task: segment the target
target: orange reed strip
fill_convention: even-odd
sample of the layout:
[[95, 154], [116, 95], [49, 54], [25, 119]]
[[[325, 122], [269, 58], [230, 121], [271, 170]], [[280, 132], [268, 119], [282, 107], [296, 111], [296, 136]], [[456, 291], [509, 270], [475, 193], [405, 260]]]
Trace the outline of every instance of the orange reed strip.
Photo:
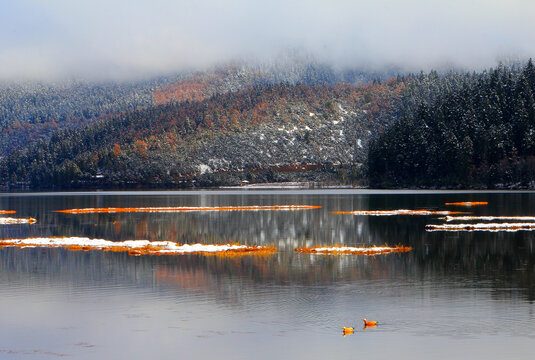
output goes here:
[[296, 248], [295, 252], [316, 254], [335, 255], [349, 254], [356, 255], [365, 255], [369, 256], [373, 255], [386, 254], [401, 252], [407, 252], [412, 250], [412, 247], [399, 246], [391, 247], [375, 247], [361, 248], [353, 247], [334, 246], [330, 247], [318, 247]]
[[488, 202], [453, 202], [449, 203], [445, 203], [445, 205], [458, 206], [473, 206], [484, 205], [488, 205]]
[[34, 218], [30, 218], [32, 217], [26, 218], [16, 218], [4, 217], [0, 217], [0, 225], [4, 225], [21, 224], [34, 224], [38, 221]]
[[0, 210], [0, 214], [12, 214], [16, 213], [16, 211], [10, 210]]
[[404, 215], [445, 215], [462, 214], [462, 212], [448, 211], [423, 210], [414, 210], [401, 209], [397, 210], [368, 210], [346, 211], [341, 211], [331, 212], [334, 214], [339, 214], [362, 215], [381, 216]]
[[270, 210], [294, 210], [317, 209], [321, 208], [321, 206], [300, 205], [278, 205], [274, 206], [236, 206], [214, 207], [150, 207], [128, 208], [95, 208], [75, 209], [59, 210], [55, 212], [74, 214], [99, 213], [121, 213], [144, 212], [183, 212], [206, 211], [247, 211]]
[[426, 225], [425, 230], [430, 232], [435, 231], [468, 231], [466, 232], [483, 231], [496, 232], [503, 231], [507, 232], [526, 231], [530, 231], [535, 230], [535, 222], [530, 223], [487, 223], [465, 224], [455, 224], [431, 225]]
[[[74, 238], [61, 237], [51, 237], [49, 238], [8, 239], [0, 240], [0, 248], [9, 247], [25, 248], [30, 247], [53, 248], [63, 248], [72, 251], [83, 251], [98, 250], [114, 252], [126, 252], [130, 255], [140, 256], [141, 255], [174, 255], [195, 254], [221, 256], [230, 257], [248, 255], [269, 255], [274, 253], [278, 250], [273, 246], [260, 246], [256, 245], [250, 246], [242, 246], [237, 244], [215, 245], [203, 245], [207, 247], [220, 246], [222, 250], [206, 250], [192, 251], [180, 249], [168, 249], [169, 244], [173, 244], [180, 248], [179, 243], [170, 242], [166, 242], [158, 244], [158, 242], [150, 243], [144, 246], [136, 246], [131, 244], [137, 241], [118, 242], [117, 245], [108, 245], [112, 241], [104, 241], [107, 245], [98, 244], [91, 244], [92, 241], [103, 241], [84, 238], [75, 238], [81, 240], [79, 243], [70, 243], [67, 241]], [[230, 246], [240, 246], [239, 248], [227, 248]], [[43, 240], [50, 241], [51, 243], [43, 243]], [[61, 240], [66, 240], [66, 243], [62, 244]], [[194, 244], [197, 245], [204, 246], [200, 244]]]

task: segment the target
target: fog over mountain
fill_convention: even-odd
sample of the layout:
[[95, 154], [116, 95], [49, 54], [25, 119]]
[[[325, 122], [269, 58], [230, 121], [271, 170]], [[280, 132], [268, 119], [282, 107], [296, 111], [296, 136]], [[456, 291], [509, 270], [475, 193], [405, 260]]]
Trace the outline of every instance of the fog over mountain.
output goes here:
[[21, 0], [14, 2], [2, 2], [0, 16], [3, 30], [0, 34], [0, 80], [32, 79], [51, 80], [73, 77], [96, 79], [114, 79], [135, 78], [186, 70], [201, 70], [214, 65], [240, 59], [268, 62], [288, 49], [298, 49], [332, 65], [369, 68], [400, 67], [409, 70], [428, 69], [432, 67], [451, 66], [478, 69], [494, 65], [499, 60], [510, 57], [519, 58], [532, 57], [535, 52], [535, 24], [532, 20], [535, 3], [523, 0], [475, 0], [469, 1], [407, 0], [402, 2], [391, 0], [360, 1], [274, 0], [267, 2], [236, 0], [173, 1], [169, 0], [96, 0], [83, 2], [66, 0]]

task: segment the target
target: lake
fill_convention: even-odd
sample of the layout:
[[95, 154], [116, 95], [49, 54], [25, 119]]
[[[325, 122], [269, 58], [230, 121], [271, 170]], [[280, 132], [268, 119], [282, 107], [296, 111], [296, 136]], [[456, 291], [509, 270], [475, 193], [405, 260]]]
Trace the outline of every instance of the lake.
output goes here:
[[[37, 224], [0, 225], [0, 239], [63, 236], [79, 236], [117, 241], [140, 239], [177, 241], [181, 243], [273, 245], [279, 249], [273, 255], [224, 257], [203, 255], [133, 256], [121, 252], [74, 251], [58, 248], [4, 248], [0, 250], [0, 358], [17, 359], [68, 357], [79, 359], [295, 359], [368, 358], [383, 359], [529, 359], [535, 349], [535, 233], [530, 231], [506, 232], [426, 232], [425, 225], [444, 223], [438, 216], [360, 216], [331, 213], [335, 211], [406, 209], [458, 210], [475, 215], [510, 216], [535, 215], [535, 192], [372, 191], [368, 190], [228, 190], [224, 191], [54, 193], [0, 194], [0, 210], [16, 210], [12, 217], [35, 217]], [[160, 213], [62, 214], [55, 210], [95, 207], [145, 207], [290, 205], [321, 205], [320, 209], [285, 211], [227, 211]], [[413, 247], [411, 252], [376, 256], [300, 254], [293, 249], [315, 245], [377, 246], [400, 245]], [[455, 201], [488, 201], [488, 206], [460, 207], [443, 205]], [[363, 329], [363, 317], [380, 322], [377, 327]], [[355, 334], [342, 337], [342, 326], [355, 326]]]

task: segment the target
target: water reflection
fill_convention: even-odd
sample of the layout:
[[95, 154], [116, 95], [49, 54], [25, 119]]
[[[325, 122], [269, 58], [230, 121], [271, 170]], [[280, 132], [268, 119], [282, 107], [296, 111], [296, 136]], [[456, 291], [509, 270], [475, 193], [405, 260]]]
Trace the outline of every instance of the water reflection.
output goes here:
[[[389, 356], [388, 350], [380, 345], [386, 341], [399, 345], [397, 358], [415, 358], [403, 345], [409, 343], [438, 358], [459, 344], [429, 339], [430, 335], [473, 340], [465, 345], [469, 353], [480, 354], [468, 344], [492, 350], [497, 336], [506, 336], [520, 343], [515, 349], [508, 348], [510, 358], [522, 358], [529, 346], [521, 340], [534, 338], [535, 288], [535, 236], [529, 233], [426, 233], [425, 225], [438, 222], [435, 216], [409, 216], [372, 217], [334, 214], [330, 211], [406, 209], [444, 209], [444, 202], [469, 201], [489, 201], [489, 206], [468, 209], [476, 216], [535, 216], [535, 195], [530, 193], [508, 194], [353, 194], [332, 192], [325, 195], [321, 193], [225, 194], [210, 193], [187, 196], [164, 195], [120, 196], [0, 196], [0, 208], [17, 210], [17, 216], [38, 218], [37, 224], [0, 226], [0, 238], [22, 238], [32, 236], [83, 236], [117, 241], [131, 239], [168, 240], [184, 243], [212, 243], [273, 244], [280, 250], [272, 256], [225, 258], [198, 255], [133, 257], [123, 253], [71, 252], [61, 249], [25, 249], [5, 248], [0, 250], [0, 301], [3, 309], [16, 309], [29, 298], [41, 304], [59, 304], [67, 308], [78, 301], [94, 319], [78, 318], [84, 315], [76, 313], [77, 321], [102, 321], [110, 327], [101, 330], [103, 337], [73, 339], [72, 343], [88, 342], [97, 345], [95, 352], [102, 357], [113, 356], [103, 346], [110, 339], [121, 343], [117, 336], [127, 325], [134, 329], [146, 329], [145, 338], [162, 346], [161, 358], [172, 358], [164, 349], [174, 349], [167, 340], [153, 337], [164, 322], [168, 331], [176, 332], [172, 342], [177, 346], [203, 339], [216, 347], [199, 347], [193, 355], [229, 358], [253, 356], [261, 344], [269, 344], [261, 358], [273, 358], [272, 347], [289, 349], [290, 353], [312, 356], [336, 353], [346, 357], [362, 349], [379, 351], [379, 357]], [[295, 204], [321, 205], [321, 209], [290, 212], [235, 212], [164, 214], [59, 214], [53, 210], [81, 207], [184, 206], [260, 205]], [[389, 245], [412, 246], [412, 252], [371, 257], [298, 254], [294, 248], [330, 244], [354, 246]], [[343, 340], [355, 339], [356, 343], [339, 343], [341, 326], [356, 325], [356, 334]], [[361, 332], [361, 318], [366, 316], [381, 322], [372, 332]], [[42, 350], [79, 355], [81, 350], [58, 346]], [[13, 319], [0, 333], [13, 333], [17, 319]], [[250, 336], [251, 352], [241, 347], [243, 336]], [[229, 342], [241, 350], [229, 351], [224, 342]], [[310, 341], [309, 351], [302, 349], [303, 339]], [[10, 319], [9, 312], [4, 311], [1, 317]], [[203, 325], [216, 332], [208, 334]], [[216, 349], [227, 349], [222, 356]], [[51, 335], [58, 335], [58, 330], [51, 330]], [[0, 350], [7, 348], [0, 340]], [[55, 317], [45, 321], [58, 322]], [[14, 334], [7, 338], [15, 342]]]

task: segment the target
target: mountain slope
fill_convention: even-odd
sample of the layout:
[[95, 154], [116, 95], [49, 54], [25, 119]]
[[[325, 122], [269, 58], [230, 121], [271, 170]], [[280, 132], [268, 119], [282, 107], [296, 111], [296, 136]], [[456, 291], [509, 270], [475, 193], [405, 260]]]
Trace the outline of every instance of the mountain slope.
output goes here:
[[[11, 154], [0, 166], [0, 174], [4, 182], [30, 182], [35, 187], [66, 186], [85, 186], [89, 184], [148, 184], [166, 186], [176, 186], [197, 181], [207, 185], [219, 183], [236, 183], [246, 178], [254, 178], [264, 171], [262, 181], [273, 177], [273, 172], [295, 171], [297, 165], [304, 164], [307, 169], [345, 165], [354, 166], [364, 161], [366, 145], [373, 132], [385, 126], [380, 116], [376, 116], [379, 101], [383, 109], [391, 107], [405, 87], [405, 82], [400, 77], [387, 83], [358, 88], [348, 85], [265, 85], [219, 95], [200, 101], [167, 104], [130, 112], [98, 121], [84, 128], [68, 130], [54, 134], [49, 141], [43, 141], [25, 150]], [[217, 174], [226, 174], [223, 181]]]

